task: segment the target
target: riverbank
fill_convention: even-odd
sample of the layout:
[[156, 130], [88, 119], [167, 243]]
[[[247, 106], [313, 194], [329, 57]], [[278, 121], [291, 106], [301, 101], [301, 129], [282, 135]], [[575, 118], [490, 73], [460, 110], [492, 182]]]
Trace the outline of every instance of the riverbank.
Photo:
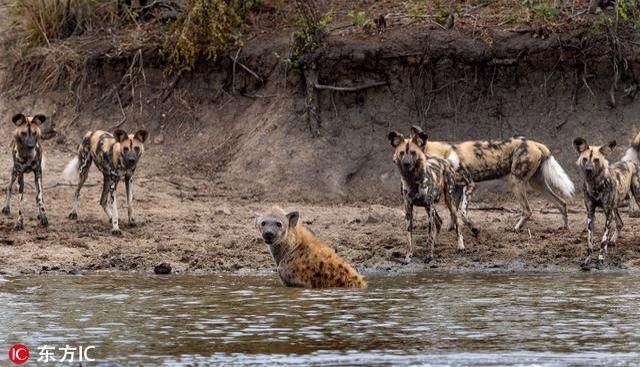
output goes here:
[[[253, 223], [253, 213], [268, 207], [273, 203], [246, 197], [237, 197], [208, 180], [158, 174], [155, 167], [160, 164], [171, 166], [158, 147], [150, 146], [138, 171], [134, 190], [135, 206], [139, 224], [136, 228], [126, 228], [126, 213], [123, 185], [119, 186], [119, 203], [123, 235], [116, 238], [109, 233], [110, 225], [98, 202], [101, 186], [101, 175], [94, 167], [80, 198], [78, 222], [66, 219], [73, 187], [63, 183], [60, 174], [64, 165], [72, 156], [71, 152], [49, 141], [44, 144], [47, 155], [47, 169], [44, 180], [46, 204], [50, 225], [47, 230], [36, 225], [33, 187], [27, 185], [25, 195], [26, 216], [25, 230], [18, 232], [11, 229], [17, 217], [17, 194], [13, 199], [13, 213], [9, 216], [0, 216], [0, 272], [5, 274], [79, 271], [152, 272], [155, 265], [167, 261], [176, 272], [231, 272], [250, 273], [273, 270], [274, 264]], [[454, 233], [444, 231], [439, 238], [435, 251], [436, 260], [429, 264], [423, 264], [427, 235], [423, 209], [417, 209], [417, 226], [415, 230], [416, 256], [411, 264], [403, 265], [394, 260], [406, 251], [402, 206], [398, 197], [398, 206], [361, 203], [344, 205], [279, 202], [286, 209], [301, 211], [301, 221], [362, 272], [401, 272], [427, 269], [455, 272], [576, 272], [586, 247], [583, 210], [577, 198], [571, 203], [570, 230], [561, 230], [560, 214], [539, 212], [547, 203], [532, 198], [533, 218], [521, 232], [515, 232], [512, 228], [516, 220], [516, 204], [512, 202], [474, 202], [471, 217], [482, 231], [476, 239], [465, 228], [466, 252], [461, 254], [456, 251]], [[625, 227], [617, 245], [609, 249], [606, 260], [606, 270], [640, 269], [640, 219], [630, 218], [623, 212]], [[0, 163], [0, 172], [9, 172], [9, 162], [3, 159]], [[603, 220], [599, 216], [596, 225], [596, 239], [600, 236]], [[27, 175], [25, 182], [30, 183], [33, 179]]]

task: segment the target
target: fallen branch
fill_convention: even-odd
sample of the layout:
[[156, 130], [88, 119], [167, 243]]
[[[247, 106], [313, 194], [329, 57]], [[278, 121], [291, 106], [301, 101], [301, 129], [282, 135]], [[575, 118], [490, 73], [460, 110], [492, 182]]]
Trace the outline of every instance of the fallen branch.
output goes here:
[[388, 85], [388, 82], [376, 82], [359, 86], [349, 87], [340, 87], [327, 85], [323, 85], [316, 82], [314, 85], [314, 88], [320, 90], [327, 90], [340, 91], [353, 92], [372, 88], [381, 86]]
[[261, 84], [264, 84], [264, 80], [255, 72], [245, 65], [239, 61], [238, 60], [239, 54], [241, 49], [240, 48], [236, 54], [235, 58], [228, 56], [234, 63], [233, 68], [233, 78], [235, 82], [235, 66], [236, 64], [243, 68], [246, 71], [260, 81]]

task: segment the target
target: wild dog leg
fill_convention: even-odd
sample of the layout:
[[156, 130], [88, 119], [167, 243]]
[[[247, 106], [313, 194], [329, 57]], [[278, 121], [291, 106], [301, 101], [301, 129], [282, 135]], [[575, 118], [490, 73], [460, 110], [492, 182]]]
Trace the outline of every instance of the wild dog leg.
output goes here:
[[3, 207], [2, 212], [4, 214], [10, 214], [10, 202], [12, 190], [12, 188], [16, 180], [18, 175], [16, 170], [14, 169], [13, 168], [10, 181], [5, 190], [6, 194], [5, 206]]
[[527, 197], [526, 189], [526, 185], [524, 181], [520, 180], [519, 178], [513, 177], [512, 179], [513, 185], [513, 189], [516, 196], [520, 202], [522, 211], [520, 218], [517, 223], [515, 227], [516, 231], [520, 230], [524, 224], [531, 216], [531, 211]]
[[585, 203], [587, 214], [586, 226], [587, 228], [587, 242], [588, 246], [587, 251], [587, 256], [582, 264], [583, 269], [587, 270], [589, 267], [591, 261], [591, 257], [593, 252], [593, 231], [595, 216], [595, 206], [587, 199]]
[[128, 223], [130, 227], [134, 227], [137, 225], [134, 217], [133, 202], [133, 180], [132, 176], [125, 176], [125, 184], [127, 201], [128, 219]]
[[457, 238], [457, 247], [458, 251], [464, 251], [465, 249], [461, 226], [460, 225], [458, 215], [458, 209], [456, 204], [454, 200], [452, 200], [451, 193], [445, 195], [445, 203], [449, 211], [451, 219], [453, 223]]
[[601, 269], [604, 265], [604, 256], [609, 242], [610, 234], [610, 228], [613, 223], [614, 217], [613, 209], [609, 208], [604, 209], [605, 215], [605, 224], [604, 233], [601, 241], [599, 254], [598, 257], [597, 269]]
[[43, 196], [42, 179], [42, 172], [39, 168], [34, 171], [36, 192], [37, 193], [36, 197], [36, 201], [38, 213], [38, 218], [42, 226], [47, 227], [48, 225], [48, 220], [45, 212]]
[[430, 236], [428, 252], [427, 256], [425, 258], [425, 263], [428, 263], [432, 261], [434, 257], [434, 247], [437, 240], [437, 236], [440, 230], [442, 225], [442, 221], [439, 215], [434, 206], [425, 207], [428, 219]]
[[103, 175], [103, 186], [100, 200], [100, 204], [111, 222], [113, 216], [111, 208], [109, 204], [110, 192], [110, 188], [112, 183], [109, 175]]
[[23, 201], [24, 193], [24, 176], [23, 174], [19, 174], [18, 178], [19, 208], [19, 213], [18, 220], [14, 226], [15, 231], [16, 230], [22, 230], [24, 227], [24, 199]]
[[113, 176], [110, 180], [109, 193], [111, 203], [112, 211], [112, 219], [111, 217], [112, 228], [111, 233], [114, 235], [121, 235], [122, 233], [119, 228], [118, 219], [118, 211], [117, 207], [116, 194], [118, 182], [118, 178]]
[[619, 234], [622, 229], [624, 225], [624, 224], [617, 208], [615, 209], [614, 210], [614, 218], [615, 222], [613, 224], [612, 222], [613, 229], [613, 233], [611, 237], [610, 242], [613, 246], [616, 243], [619, 236]]
[[413, 243], [412, 239], [413, 219], [413, 205], [410, 199], [405, 193], [404, 197], [405, 213], [405, 224], [407, 233], [408, 247], [407, 252], [405, 256], [405, 262], [409, 263], [413, 254]]

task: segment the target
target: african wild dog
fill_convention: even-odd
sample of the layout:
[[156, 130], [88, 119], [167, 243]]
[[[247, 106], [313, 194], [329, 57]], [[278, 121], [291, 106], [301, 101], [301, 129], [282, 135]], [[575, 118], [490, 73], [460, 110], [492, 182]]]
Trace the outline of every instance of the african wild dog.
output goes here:
[[522, 211], [514, 230], [519, 230], [532, 214], [527, 197], [527, 183], [548, 198], [559, 210], [563, 217], [563, 227], [568, 229], [568, 214], [566, 202], [552, 189], [559, 190], [561, 194], [567, 198], [571, 197], [574, 191], [574, 185], [566, 173], [551, 154], [550, 149], [543, 144], [518, 135], [506, 140], [494, 141], [467, 141], [455, 144], [430, 141], [425, 145], [425, 152], [429, 155], [435, 155], [449, 160], [459, 174], [469, 177], [470, 184], [465, 187], [460, 210], [464, 218], [467, 214], [467, 208], [472, 194], [475, 188], [475, 182], [487, 181], [509, 176], [512, 189], [520, 203]]
[[118, 223], [118, 214], [116, 198], [117, 185], [122, 178], [125, 183], [129, 223], [129, 227], [134, 227], [136, 223], [133, 211], [133, 178], [138, 162], [144, 151], [144, 143], [147, 139], [149, 134], [146, 130], [140, 130], [133, 134], [127, 134], [124, 130], [116, 129], [113, 134], [103, 131], [87, 132], [78, 148], [78, 155], [69, 162], [64, 171], [65, 180], [72, 181], [73, 176], [78, 177], [77, 188], [73, 196], [71, 210], [69, 214], [69, 219], [77, 219], [77, 209], [79, 194], [82, 187], [88, 176], [89, 169], [93, 161], [103, 175], [104, 181], [100, 203], [112, 224], [112, 234], [117, 235], [121, 234]]
[[[600, 146], [589, 146], [584, 138], [575, 138], [573, 144], [578, 156], [577, 164], [583, 173], [584, 181], [584, 199], [587, 212], [588, 250], [586, 258], [581, 265], [584, 270], [589, 270], [593, 249], [592, 238], [596, 207], [601, 207], [605, 215], [605, 222], [604, 233], [601, 241], [597, 266], [599, 270], [604, 264], [604, 256], [609, 244], [615, 244], [623, 225], [618, 209], [619, 204], [628, 194], [632, 194], [637, 204], [640, 199], [640, 167], [626, 155], [622, 160], [614, 164], [609, 164], [607, 157], [616, 145], [615, 140]], [[640, 146], [631, 144], [636, 151], [637, 156]], [[633, 141], [640, 140], [640, 135]], [[611, 235], [610, 230], [614, 231]]]
[[261, 214], [256, 213], [255, 222], [276, 263], [278, 273], [284, 285], [289, 286], [318, 288], [337, 287], [346, 287], [363, 288], [367, 286], [363, 277], [344, 260], [306, 228], [298, 223], [299, 213], [295, 211], [287, 214], [280, 208], [276, 206]]
[[[429, 221], [430, 242], [429, 249], [425, 262], [433, 260], [433, 250], [437, 235], [440, 230], [442, 222], [435, 208], [435, 204], [443, 197], [451, 218], [457, 237], [457, 246], [458, 250], [464, 250], [464, 241], [457, 214], [458, 201], [456, 200], [460, 195], [456, 192], [461, 192], [462, 186], [457, 183], [458, 178], [450, 162], [438, 157], [426, 156], [423, 150], [424, 146], [427, 142], [427, 135], [423, 132], [412, 128], [412, 136], [408, 140], [400, 133], [395, 131], [388, 134], [388, 138], [391, 144], [395, 149], [393, 160], [401, 174], [402, 193], [405, 207], [405, 222], [408, 235], [408, 249], [404, 262], [409, 262], [413, 254], [413, 242], [412, 238], [413, 220], [413, 205], [425, 207]], [[465, 224], [469, 225], [474, 233], [478, 231], [465, 219]]]
[[6, 198], [5, 205], [1, 212], [5, 214], [10, 214], [10, 203], [12, 187], [17, 178], [18, 182], [19, 204], [19, 214], [18, 219], [13, 229], [20, 230], [24, 228], [24, 206], [23, 202], [24, 184], [24, 173], [33, 172], [35, 177], [36, 200], [38, 211], [38, 218], [41, 224], [46, 227], [48, 226], [48, 220], [45, 212], [43, 196], [42, 178], [43, 152], [40, 144], [41, 136], [41, 131], [40, 127], [46, 120], [46, 116], [39, 114], [32, 117], [27, 117], [22, 114], [17, 114], [12, 117], [12, 121], [16, 126], [11, 146], [13, 161], [13, 167], [10, 181], [6, 188]]

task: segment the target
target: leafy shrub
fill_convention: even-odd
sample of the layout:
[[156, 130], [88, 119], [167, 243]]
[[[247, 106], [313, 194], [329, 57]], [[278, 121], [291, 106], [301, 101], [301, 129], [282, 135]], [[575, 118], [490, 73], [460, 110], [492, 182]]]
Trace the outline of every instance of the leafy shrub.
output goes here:
[[215, 60], [220, 51], [232, 45], [241, 45], [240, 39], [235, 29], [239, 24], [239, 18], [234, 9], [222, 0], [189, 0], [187, 7], [171, 26], [171, 30], [164, 43], [164, 51], [167, 57], [171, 69], [177, 71], [187, 68], [193, 67], [198, 59]]

